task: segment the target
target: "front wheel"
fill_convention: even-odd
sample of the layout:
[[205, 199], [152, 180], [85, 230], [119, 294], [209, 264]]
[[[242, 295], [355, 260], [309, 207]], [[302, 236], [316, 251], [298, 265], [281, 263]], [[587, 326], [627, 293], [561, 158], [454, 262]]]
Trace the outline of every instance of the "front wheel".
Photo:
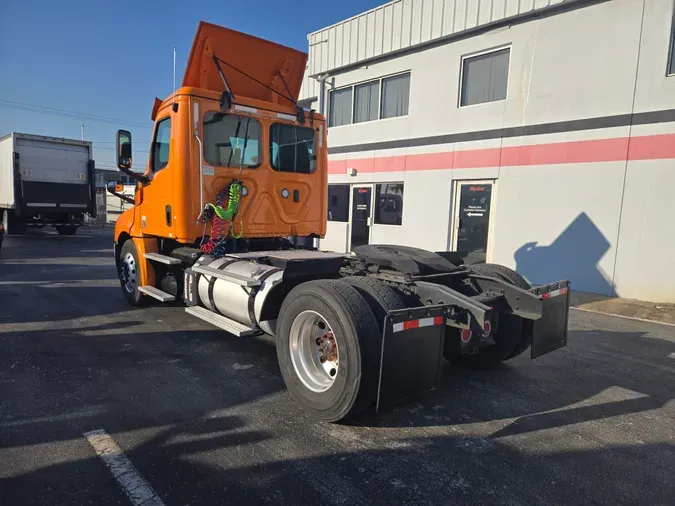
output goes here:
[[372, 405], [376, 394], [380, 346], [378, 327], [374, 314], [367, 302], [358, 290], [349, 284], [338, 280], [320, 280], [301, 284], [289, 293], [281, 307], [277, 329], [277, 356], [281, 372], [289, 393], [302, 409], [318, 420], [326, 422], [336, 422], [353, 416]]
[[138, 253], [132, 239], [128, 239], [122, 246], [118, 263], [118, 274], [123, 294], [127, 301], [134, 306], [142, 306], [147, 299], [139, 290], [140, 272], [138, 258]]

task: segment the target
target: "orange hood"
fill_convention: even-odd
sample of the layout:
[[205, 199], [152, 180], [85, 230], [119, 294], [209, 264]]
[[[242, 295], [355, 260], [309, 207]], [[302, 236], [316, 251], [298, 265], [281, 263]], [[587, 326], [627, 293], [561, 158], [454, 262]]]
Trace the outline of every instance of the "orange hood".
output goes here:
[[[221, 92], [226, 89], [213, 57], [214, 55], [220, 60], [219, 64], [235, 97], [243, 96], [249, 98], [288, 105], [292, 103], [255, 81], [251, 77], [285, 96], [289, 96], [284, 80], [290, 91], [290, 97], [297, 102], [303, 78], [307, 59], [307, 54], [263, 39], [201, 21], [199, 25], [188, 60], [182, 85]], [[283, 82], [279, 75], [283, 76]]]

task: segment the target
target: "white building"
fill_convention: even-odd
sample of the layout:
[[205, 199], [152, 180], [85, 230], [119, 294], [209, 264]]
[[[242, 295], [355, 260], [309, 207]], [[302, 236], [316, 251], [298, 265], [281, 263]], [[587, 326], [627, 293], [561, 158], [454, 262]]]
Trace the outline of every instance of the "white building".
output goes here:
[[363, 243], [402, 244], [433, 250], [466, 250], [470, 258], [512, 266], [533, 283], [568, 278], [576, 290], [652, 301], [675, 302], [675, 99], [674, 0], [397, 0], [309, 35], [309, 61], [302, 92], [303, 103], [324, 112], [329, 118], [329, 207], [331, 219], [321, 248], [344, 251]]

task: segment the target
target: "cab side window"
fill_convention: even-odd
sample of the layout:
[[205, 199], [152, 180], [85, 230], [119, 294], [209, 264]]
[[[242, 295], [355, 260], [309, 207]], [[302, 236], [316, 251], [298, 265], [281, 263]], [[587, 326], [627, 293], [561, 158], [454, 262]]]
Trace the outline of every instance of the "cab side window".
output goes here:
[[168, 163], [169, 159], [171, 127], [171, 118], [167, 117], [159, 122], [156, 129], [155, 138], [152, 145], [152, 169], [154, 173], [166, 167]]

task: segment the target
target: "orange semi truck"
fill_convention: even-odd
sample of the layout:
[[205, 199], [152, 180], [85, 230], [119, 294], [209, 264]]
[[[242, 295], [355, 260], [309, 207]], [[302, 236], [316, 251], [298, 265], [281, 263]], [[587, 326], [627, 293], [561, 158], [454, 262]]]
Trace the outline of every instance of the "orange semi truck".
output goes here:
[[318, 420], [336, 422], [434, 388], [444, 358], [452, 363], [480, 367], [513, 358], [529, 349], [532, 359], [566, 345], [569, 304], [569, 281], [532, 287], [512, 269], [492, 264], [464, 266], [457, 252], [430, 252], [403, 246], [363, 245], [347, 255], [316, 250], [312, 243], [327, 232], [327, 126], [324, 116], [296, 105], [308, 56], [301, 52], [231, 30], [201, 22], [187, 64], [183, 85], [164, 101], [156, 99], [151, 116], [155, 124], [148, 164], [143, 175], [131, 171], [131, 133], [120, 129], [117, 136], [118, 168], [138, 181], [134, 199], [120, 194], [114, 181], [107, 190], [134, 204], [116, 222], [114, 251], [122, 292], [130, 304], [140, 306], [154, 299], [164, 302], [183, 301], [187, 313], [237, 336], [268, 334], [276, 338], [278, 361], [287, 389], [300, 406]]

